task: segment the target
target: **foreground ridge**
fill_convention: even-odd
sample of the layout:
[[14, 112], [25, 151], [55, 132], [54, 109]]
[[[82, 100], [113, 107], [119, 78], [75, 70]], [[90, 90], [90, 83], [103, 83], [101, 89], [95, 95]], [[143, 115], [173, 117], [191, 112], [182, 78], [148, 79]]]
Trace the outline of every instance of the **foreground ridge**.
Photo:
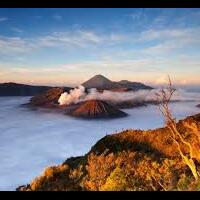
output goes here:
[[[100, 191], [111, 190], [118, 191], [122, 190], [145, 191], [185, 190], [200, 190], [200, 181], [195, 181], [189, 169], [182, 161], [178, 153], [176, 146], [173, 142], [170, 137], [169, 129], [166, 127], [153, 130], [141, 131], [143, 130], [127, 130], [111, 135], [106, 136], [97, 142], [86, 155], [78, 157], [73, 157], [66, 160], [63, 164], [56, 166], [46, 168], [41, 176], [34, 179], [30, 184], [16, 188], [20, 191], [55, 191], [59, 190], [66, 191], [89, 190]], [[200, 171], [200, 144], [198, 135], [193, 132], [200, 134], [200, 114], [196, 114], [198, 115], [190, 116], [183, 120], [180, 120], [177, 124], [177, 128], [186, 141], [191, 143], [194, 149], [194, 159], [199, 173]], [[182, 146], [184, 152], [189, 151]]]

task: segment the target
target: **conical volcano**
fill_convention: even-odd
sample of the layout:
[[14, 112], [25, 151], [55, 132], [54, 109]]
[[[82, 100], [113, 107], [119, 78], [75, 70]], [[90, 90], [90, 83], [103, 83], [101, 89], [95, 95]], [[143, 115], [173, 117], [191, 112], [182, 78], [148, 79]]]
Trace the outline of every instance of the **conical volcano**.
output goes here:
[[126, 116], [127, 114], [111, 105], [103, 101], [99, 100], [91, 100], [87, 101], [80, 103], [78, 107], [69, 114], [76, 117], [87, 118], [113, 118]]
[[82, 84], [85, 87], [89, 89], [89, 88], [104, 89], [108, 89], [113, 88], [115, 84], [112, 84], [114, 83], [105, 77], [101, 75], [97, 75], [93, 77], [87, 81]]
[[152, 87], [142, 84], [144, 83], [137, 82], [133, 82], [125, 80], [124, 80], [117, 82], [112, 81], [102, 75], [98, 74], [86, 81], [87, 82], [82, 83], [83, 86], [88, 89], [93, 88], [95, 88], [99, 90], [111, 90], [120, 92], [133, 90], [146, 89], [153, 89]]

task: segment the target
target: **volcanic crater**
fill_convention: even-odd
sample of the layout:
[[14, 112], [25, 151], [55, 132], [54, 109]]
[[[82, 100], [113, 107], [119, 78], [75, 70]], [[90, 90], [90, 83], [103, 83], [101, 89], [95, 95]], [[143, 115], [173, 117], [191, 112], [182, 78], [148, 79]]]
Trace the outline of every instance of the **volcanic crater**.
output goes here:
[[75, 109], [70, 110], [67, 114], [75, 117], [84, 118], [90, 118], [88, 119], [95, 118], [111, 118], [124, 117], [128, 115], [124, 112], [118, 109], [112, 105], [107, 103], [107, 102], [101, 100], [97, 100], [93, 99], [94, 100], [90, 100], [79, 103], [75, 108]]

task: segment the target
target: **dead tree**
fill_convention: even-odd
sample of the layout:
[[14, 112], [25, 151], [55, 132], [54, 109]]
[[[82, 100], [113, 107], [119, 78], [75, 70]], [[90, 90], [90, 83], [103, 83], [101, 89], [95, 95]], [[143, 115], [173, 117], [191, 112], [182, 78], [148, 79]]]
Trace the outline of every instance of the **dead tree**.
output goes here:
[[[194, 157], [193, 149], [191, 144], [185, 140], [177, 128], [177, 124], [176, 120], [173, 116], [172, 113], [169, 108], [169, 104], [173, 95], [176, 90], [176, 89], [172, 87], [172, 83], [171, 82], [170, 77], [168, 77], [169, 81], [169, 84], [167, 88], [165, 89], [161, 89], [159, 93], [156, 93], [158, 104], [160, 110], [164, 117], [166, 126], [170, 131], [171, 134], [170, 137], [177, 146], [178, 151], [183, 161], [190, 169], [195, 179], [197, 180], [199, 177], [198, 173], [196, 169], [196, 166], [193, 159]], [[188, 154], [184, 153], [181, 147], [181, 145], [185, 146], [188, 150], [189, 153]]]

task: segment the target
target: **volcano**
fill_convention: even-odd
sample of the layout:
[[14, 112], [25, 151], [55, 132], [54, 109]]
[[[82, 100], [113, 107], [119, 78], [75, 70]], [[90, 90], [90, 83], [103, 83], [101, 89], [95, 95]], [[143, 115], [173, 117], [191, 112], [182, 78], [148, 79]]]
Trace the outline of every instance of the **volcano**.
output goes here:
[[91, 100], [83, 102], [82, 102], [72, 111], [69, 114], [76, 117], [85, 118], [114, 118], [127, 116], [127, 114], [111, 105], [106, 102], [99, 100]]
[[116, 82], [112, 81], [102, 75], [98, 74], [91, 78], [87, 81], [81, 84], [86, 88], [88, 89], [93, 88], [95, 88], [101, 91], [102, 90], [109, 90], [119, 92], [124, 92], [133, 90], [134, 91], [142, 89], [153, 89], [153, 88], [142, 83], [138, 82], [133, 82], [125, 80], [120, 80], [122, 81]]
[[115, 84], [113, 84], [113, 82], [107, 78], [99, 74], [100, 75], [96, 75], [87, 81], [81, 84], [84, 86], [84, 87], [89, 89], [92, 88], [101, 89], [99, 90], [104, 89], [108, 89], [115, 88]]

